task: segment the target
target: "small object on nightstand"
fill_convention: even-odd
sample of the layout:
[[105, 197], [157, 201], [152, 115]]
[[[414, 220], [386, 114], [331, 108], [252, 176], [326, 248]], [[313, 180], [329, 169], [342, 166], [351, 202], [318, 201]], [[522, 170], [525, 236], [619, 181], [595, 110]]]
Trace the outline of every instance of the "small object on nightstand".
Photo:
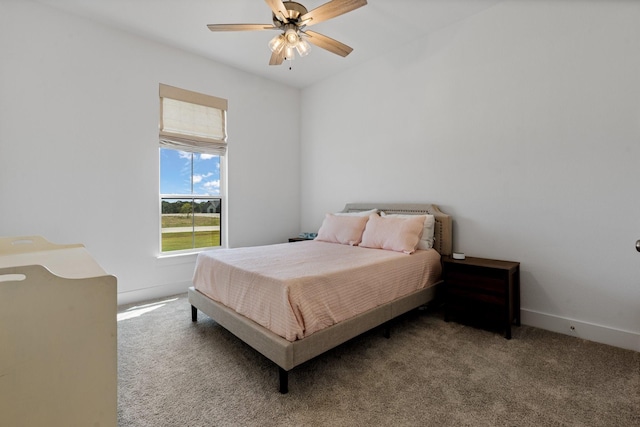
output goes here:
[[304, 233], [300, 233], [297, 237], [291, 238], [289, 238], [289, 242], [297, 242], [316, 239], [315, 238], [317, 237], [317, 233], [305, 232]]
[[452, 254], [452, 258], [458, 260], [464, 260], [465, 258], [465, 254], [461, 252], [453, 252]]
[[317, 237], [317, 233], [309, 232], [303, 232], [298, 235], [298, 237], [304, 239], [308, 240], [312, 240], [316, 238]]

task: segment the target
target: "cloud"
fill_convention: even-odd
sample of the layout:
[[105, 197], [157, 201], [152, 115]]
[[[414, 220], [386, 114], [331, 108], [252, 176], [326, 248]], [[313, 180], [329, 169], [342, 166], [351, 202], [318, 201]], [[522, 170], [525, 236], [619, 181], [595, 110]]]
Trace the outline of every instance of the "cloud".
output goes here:
[[[208, 173], [203, 175], [194, 174], [193, 177], [193, 183], [196, 184], [200, 183], [203, 179], [207, 178], [213, 175], [212, 171]], [[219, 185], [218, 186], [219, 188]]]
[[203, 184], [203, 186], [208, 193], [213, 194], [219, 194], [220, 186], [220, 180], [214, 180], [212, 181], [208, 181]]
[[203, 160], [208, 160], [218, 156], [216, 155], [204, 153], [201, 153], [200, 155], [200, 159]]

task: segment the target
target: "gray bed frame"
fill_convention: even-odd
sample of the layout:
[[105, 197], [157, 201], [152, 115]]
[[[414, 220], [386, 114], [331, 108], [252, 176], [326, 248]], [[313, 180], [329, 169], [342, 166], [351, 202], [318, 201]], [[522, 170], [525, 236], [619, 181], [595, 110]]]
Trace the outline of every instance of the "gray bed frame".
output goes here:
[[[188, 299], [191, 305], [192, 321], [196, 323], [198, 309], [276, 364], [279, 368], [279, 392], [288, 393], [288, 372], [299, 365], [371, 329], [384, 324], [400, 315], [424, 305], [435, 298], [439, 282], [433, 286], [419, 290], [349, 319], [319, 331], [307, 337], [291, 342], [272, 332], [244, 316], [204, 295], [193, 287], [188, 289]], [[348, 203], [342, 212], [353, 212], [364, 211], [376, 208], [388, 213], [407, 214], [433, 214], [436, 220], [434, 248], [442, 255], [450, 255], [452, 250], [452, 218], [439, 210], [437, 206], [432, 204], [400, 204]], [[388, 327], [385, 331], [385, 336], [390, 336]]]

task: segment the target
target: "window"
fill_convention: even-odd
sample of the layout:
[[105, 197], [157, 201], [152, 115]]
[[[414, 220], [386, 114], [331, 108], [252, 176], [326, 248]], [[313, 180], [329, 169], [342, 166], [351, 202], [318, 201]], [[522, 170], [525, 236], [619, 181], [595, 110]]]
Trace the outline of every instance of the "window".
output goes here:
[[226, 100], [160, 84], [160, 195], [161, 235], [160, 242], [161, 252], [190, 251], [197, 249], [222, 246], [224, 241], [224, 168], [226, 161]]

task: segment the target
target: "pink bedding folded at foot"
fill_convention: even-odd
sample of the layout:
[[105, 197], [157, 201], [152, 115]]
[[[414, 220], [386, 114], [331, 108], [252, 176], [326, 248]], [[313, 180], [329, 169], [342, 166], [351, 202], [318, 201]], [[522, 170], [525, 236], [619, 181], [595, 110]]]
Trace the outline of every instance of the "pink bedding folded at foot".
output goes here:
[[413, 292], [436, 283], [441, 277], [440, 255], [433, 249], [417, 251], [411, 255], [386, 250], [365, 248], [317, 241], [305, 241], [295, 243], [206, 251], [198, 255], [193, 280], [195, 288], [212, 299], [221, 303], [290, 341], [303, 338], [317, 331]]

